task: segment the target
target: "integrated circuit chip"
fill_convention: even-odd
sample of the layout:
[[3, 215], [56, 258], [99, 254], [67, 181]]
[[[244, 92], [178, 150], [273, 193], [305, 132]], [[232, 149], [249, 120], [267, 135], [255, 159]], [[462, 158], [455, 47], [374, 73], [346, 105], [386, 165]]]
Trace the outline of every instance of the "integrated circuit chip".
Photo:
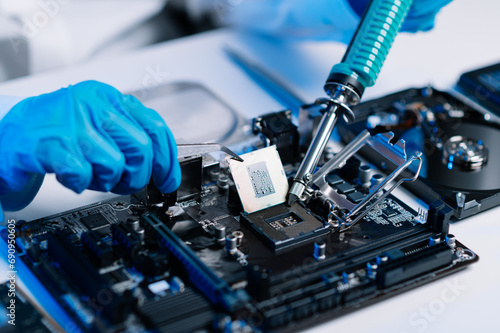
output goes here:
[[384, 215], [388, 217], [392, 217], [396, 215], [397, 215], [397, 211], [395, 211], [392, 207], [388, 206], [384, 208], [383, 207], [382, 211]]
[[230, 169], [240, 198], [245, 212], [251, 213], [283, 203], [285, 201], [288, 190], [288, 184], [285, 172], [278, 153], [275, 146], [272, 146], [242, 155], [244, 163], [233, 159], [228, 160]]
[[89, 230], [95, 230], [109, 225], [110, 224], [108, 220], [100, 213], [97, 213], [82, 217], [80, 220], [88, 229]]

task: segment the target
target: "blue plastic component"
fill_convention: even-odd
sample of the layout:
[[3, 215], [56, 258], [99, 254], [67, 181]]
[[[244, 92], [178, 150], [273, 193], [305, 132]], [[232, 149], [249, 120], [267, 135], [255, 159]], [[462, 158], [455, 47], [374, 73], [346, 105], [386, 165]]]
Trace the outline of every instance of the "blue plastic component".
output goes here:
[[141, 241], [137, 234], [128, 229], [127, 225], [123, 223], [119, 224], [113, 224], [111, 227], [111, 231], [113, 236], [113, 240], [118, 244], [128, 251], [131, 251], [134, 246], [141, 243]]
[[342, 62], [336, 65], [332, 69], [331, 74], [342, 74], [347, 75], [359, 81], [365, 88], [374, 85], [396, 36], [412, 4], [413, 0], [373, 0], [365, 14], [351, 43]]

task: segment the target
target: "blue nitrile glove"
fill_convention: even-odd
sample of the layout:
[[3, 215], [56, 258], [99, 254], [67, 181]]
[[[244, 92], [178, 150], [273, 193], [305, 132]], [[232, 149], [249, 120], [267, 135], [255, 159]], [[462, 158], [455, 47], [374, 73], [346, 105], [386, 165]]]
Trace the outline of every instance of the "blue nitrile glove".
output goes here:
[[[252, 31], [282, 37], [330, 40], [337, 40], [345, 43], [349, 42], [369, 1], [370, 0], [254, 0], [250, 1], [233, 1], [215, 12], [215, 20], [222, 24], [226, 24]], [[413, 32], [430, 30], [433, 26], [435, 16], [440, 9], [452, 0], [415, 0], [401, 31]]]
[[[427, 31], [431, 30], [434, 26], [435, 17], [441, 8], [448, 4], [453, 0], [414, 0], [411, 8], [403, 24], [401, 31], [410, 32]], [[359, 17], [361, 17], [370, 0], [348, 0], [349, 4]]]
[[346, 0], [254, 0], [250, 1], [233, 1], [215, 12], [215, 18], [216, 22], [263, 34], [293, 39], [316, 39], [349, 41], [358, 23], [359, 19]]
[[177, 147], [172, 134], [161, 117], [154, 111], [145, 107], [133, 96], [123, 95], [113, 87], [96, 81], [87, 81], [51, 93], [25, 99], [14, 106], [0, 122], [0, 193], [4, 209], [9, 210], [8, 204], [5, 199], [8, 193], [22, 191], [35, 176], [53, 172], [62, 184], [78, 193], [88, 189], [125, 194], [136, 192], [147, 184], [152, 174], [156, 185], [164, 193], [174, 192], [180, 183], [180, 169], [177, 159]]

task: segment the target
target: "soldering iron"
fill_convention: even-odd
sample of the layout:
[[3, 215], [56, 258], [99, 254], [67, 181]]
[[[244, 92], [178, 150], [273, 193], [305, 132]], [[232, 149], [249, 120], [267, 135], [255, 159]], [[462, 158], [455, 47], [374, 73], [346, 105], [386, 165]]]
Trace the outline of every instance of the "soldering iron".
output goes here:
[[320, 122], [307, 151], [294, 179], [288, 195], [288, 204], [301, 199], [305, 189], [312, 179], [316, 167], [332, 133], [339, 116], [343, 116], [347, 121], [351, 121], [356, 117], [350, 107], [358, 104], [365, 88], [374, 85], [395, 38], [412, 5], [413, 0], [372, 0], [368, 6], [341, 62], [333, 67], [323, 88], [329, 97], [325, 98], [320, 98], [314, 103], [320, 105], [326, 105]]

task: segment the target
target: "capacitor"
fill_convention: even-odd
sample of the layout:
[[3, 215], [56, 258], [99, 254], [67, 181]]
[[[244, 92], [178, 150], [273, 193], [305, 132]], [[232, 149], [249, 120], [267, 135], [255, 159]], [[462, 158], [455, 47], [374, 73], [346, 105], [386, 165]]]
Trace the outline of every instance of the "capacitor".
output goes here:
[[326, 246], [325, 242], [321, 241], [322, 242], [315, 242], [314, 245], [314, 253], [313, 255], [316, 260], [324, 260], [326, 257]]
[[361, 165], [358, 170], [359, 171], [358, 180], [359, 178], [359, 183], [363, 185], [364, 186], [370, 186], [371, 182], [370, 178], [371, 176], [371, 167], [368, 165]]
[[376, 264], [379, 265], [383, 263], [388, 261], [389, 259], [387, 255], [381, 255], [376, 258]]
[[226, 237], [226, 249], [228, 253], [235, 251], [237, 247], [237, 238], [235, 235], [231, 234]]
[[354, 280], [356, 276], [355, 273], [351, 272], [343, 272], [342, 275], [343, 283], [348, 284], [353, 283]]
[[234, 231], [232, 234], [236, 237], [237, 241], [237, 247], [241, 246], [244, 235], [244, 233], [240, 231]]
[[231, 330], [227, 328], [230, 328], [232, 323], [233, 323], [230, 316], [228, 315], [220, 315], [216, 317], [213, 322], [214, 326], [217, 330], [217, 331], [224, 332], [230, 332]]
[[429, 239], [429, 246], [432, 246], [440, 243], [441, 242], [441, 238], [440, 235], [432, 235]]
[[139, 228], [135, 230], [136, 234], [138, 235], [141, 240], [144, 240], [145, 234], [145, 229], [141, 227], [137, 227]]
[[210, 170], [209, 174], [210, 180], [214, 182], [218, 180], [219, 176], [219, 169], [214, 169]]
[[184, 292], [185, 288], [185, 284], [184, 283], [179, 277], [175, 276], [171, 279], [170, 285], [171, 287], [171, 289], [174, 294]]
[[223, 174], [219, 174], [217, 184], [220, 193], [224, 193], [228, 190], [229, 186], [229, 180], [227, 176]]
[[215, 238], [219, 241], [224, 241], [224, 240], [226, 237], [226, 227], [222, 225], [218, 224], [215, 227], [214, 234]]
[[370, 183], [371, 181], [371, 187], [375, 187], [379, 185], [383, 182], [384, 177], [380, 174], [374, 174], [371, 178]]
[[456, 245], [456, 239], [454, 235], [452, 234], [447, 234], [445, 240], [446, 238], [446, 242], [449, 247], [454, 248]]
[[377, 268], [378, 270], [378, 265], [374, 262], [368, 262], [367, 265], [367, 276], [370, 277], [374, 277], [376, 273]]
[[135, 231], [137, 231], [140, 226], [139, 225], [139, 220], [136, 218], [131, 217], [127, 219], [127, 224]]

